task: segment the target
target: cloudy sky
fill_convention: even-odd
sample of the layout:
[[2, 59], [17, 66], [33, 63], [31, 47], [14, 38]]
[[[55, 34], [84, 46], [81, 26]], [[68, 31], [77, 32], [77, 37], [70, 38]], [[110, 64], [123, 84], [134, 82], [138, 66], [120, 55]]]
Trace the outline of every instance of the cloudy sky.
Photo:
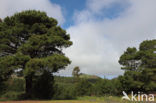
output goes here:
[[133, 47], [133, 46], [138, 47], [139, 43], [140, 43], [144, 40], [151, 39], [156, 39], [156, 0], [0, 0], [0, 18], [5, 18], [3, 17], [9, 16], [17, 12], [24, 10], [32, 9], [39, 10], [47, 12], [48, 15], [57, 19], [62, 28], [66, 29], [71, 36], [71, 41], [72, 39], [74, 45], [64, 51], [68, 57], [72, 60], [72, 64], [67, 67], [66, 70], [60, 71], [59, 75], [71, 75], [72, 69], [76, 66], [80, 66], [81, 72], [91, 74], [98, 75], [102, 77], [114, 77], [123, 74], [120, 68], [121, 67], [118, 62], [120, 56], [128, 46]]

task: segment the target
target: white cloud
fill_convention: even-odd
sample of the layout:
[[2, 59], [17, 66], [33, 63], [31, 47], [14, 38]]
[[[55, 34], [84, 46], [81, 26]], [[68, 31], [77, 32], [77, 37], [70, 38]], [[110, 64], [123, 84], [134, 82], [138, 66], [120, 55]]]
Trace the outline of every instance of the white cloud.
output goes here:
[[[122, 4], [123, 2], [123, 0], [87, 0], [87, 8], [93, 12], [91, 13], [96, 13], [100, 14], [103, 12], [100, 12], [104, 9], [109, 8], [114, 4], [118, 4], [118, 3]], [[127, 2], [127, 0], [124, 0], [124, 2]]]
[[115, 75], [113, 76], [119, 75], [123, 73], [120, 68], [120, 65], [118, 64], [118, 60], [120, 56], [128, 46], [134, 46], [138, 47], [139, 43], [147, 39], [155, 39], [156, 37], [156, 12], [155, 14], [156, 8], [156, 0], [117, 0], [121, 2], [117, 2], [125, 5], [129, 5], [125, 10], [121, 12], [119, 16], [116, 18], [111, 19], [107, 18], [103, 18], [102, 20], [98, 21], [94, 18], [95, 13], [100, 11], [101, 13], [101, 8], [110, 7], [111, 7], [112, 3], [117, 1], [115, 0], [90, 0], [93, 2], [88, 1], [87, 8], [82, 11], [78, 12], [76, 12], [75, 25], [72, 26], [68, 28], [68, 31], [71, 35], [71, 37], [73, 41], [73, 46], [65, 51], [68, 57], [70, 57], [72, 61], [72, 63], [67, 71], [62, 71], [61, 73], [67, 74], [71, 74], [71, 69], [75, 66], [80, 66], [82, 72], [99, 75]]
[[62, 11], [60, 6], [56, 4], [50, 2], [50, 0], [0, 0], [0, 18], [4, 18], [4, 17], [12, 15], [17, 12], [19, 12], [23, 10], [28, 10], [32, 9], [39, 10], [47, 12], [48, 16], [50, 16], [56, 18], [59, 22], [61, 24], [65, 21], [63, 17]]

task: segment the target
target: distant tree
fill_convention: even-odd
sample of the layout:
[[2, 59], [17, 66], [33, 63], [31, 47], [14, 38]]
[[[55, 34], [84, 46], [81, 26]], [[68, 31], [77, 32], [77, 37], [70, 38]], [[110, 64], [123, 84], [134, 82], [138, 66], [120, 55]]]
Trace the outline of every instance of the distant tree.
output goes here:
[[61, 27], [57, 26], [57, 22], [56, 20], [52, 18], [47, 16], [45, 12], [43, 12], [32, 10], [27, 10], [29, 11], [25, 11], [18, 13], [17, 13], [10, 17], [6, 17], [0, 24], [0, 75], [1, 73], [0, 79], [7, 79], [15, 70], [18, 71], [22, 71], [24, 77], [26, 82], [26, 94], [28, 95], [32, 95], [32, 91], [33, 79], [35, 75], [40, 75], [44, 74], [44, 70], [45, 71], [52, 73], [56, 72], [61, 69], [65, 68], [69, 63], [70, 65], [70, 60], [66, 57], [62, 51], [62, 48], [66, 48], [72, 45], [72, 43], [70, 40], [70, 36]]
[[153, 40], [147, 40], [142, 42], [139, 47], [139, 50], [138, 50], [135, 48], [127, 48], [123, 55], [121, 55], [119, 62], [122, 66], [123, 65], [122, 69], [126, 71], [125, 72], [123, 79], [124, 81], [124, 77], [126, 82], [124, 82], [128, 88], [129, 87], [130, 87], [129, 90], [139, 90], [152, 91], [156, 90], [156, 52], [155, 54], [156, 48], [156, 41], [155, 39]]
[[79, 77], [80, 68], [78, 66], [74, 68], [72, 72], [73, 77], [77, 77], [75, 78]]

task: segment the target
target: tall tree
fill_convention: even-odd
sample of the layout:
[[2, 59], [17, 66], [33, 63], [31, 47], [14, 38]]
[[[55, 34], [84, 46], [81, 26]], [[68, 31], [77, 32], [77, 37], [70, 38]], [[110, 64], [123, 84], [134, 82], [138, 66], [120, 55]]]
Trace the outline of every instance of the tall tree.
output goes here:
[[57, 21], [53, 18], [47, 16], [45, 12], [43, 12], [32, 10], [27, 10], [29, 11], [25, 11], [18, 13], [17, 13], [10, 17], [6, 17], [0, 24], [0, 72], [8, 75], [7, 78], [12, 73], [18, 70], [22, 72], [24, 77], [25, 77], [26, 83], [26, 94], [31, 94], [32, 88], [33, 77], [36, 75], [41, 75], [46, 71], [53, 73], [59, 71], [57, 70], [64, 69], [69, 63], [70, 65], [70, 61], [65, 55], [62, 51], [63, 48], [66, 48], [72, 45], [69, 34], [59, 26], [57, 25]]
[[156, 39], [152, 40], [148, 40], [144, 41], [141, 43], [139, 48], [140, 52], [140, 56], [142, 57], [141, 60], [142, 61], [142, 65], [141, 65], [143, 69], [142, 72], [142, 78], [144, 82], [145, 83], [144, 88], [146, 91], [156, 91], [156, 51], [155, 53], [156, 49]]
[[156, 41], [155, 39], [153, 40], [147, 40], [142, 42], [139, 47], [139, 50], [138, 50], [135, 48], [127, 48], [123, 55], [121, 55], [119, 62], [119, 63], [124, 66], [121, 69], [125, 70], [124, 78], [130, 78], [125, 80], [128, 80], [125, 82], [129, 85], [126, 86], [132, 87], [130, 89], [136, 90], [141, 89], [139, 90], [151, 91], [156, 90], [156, 56], [156, 52], [155, 54], [156, 48]]

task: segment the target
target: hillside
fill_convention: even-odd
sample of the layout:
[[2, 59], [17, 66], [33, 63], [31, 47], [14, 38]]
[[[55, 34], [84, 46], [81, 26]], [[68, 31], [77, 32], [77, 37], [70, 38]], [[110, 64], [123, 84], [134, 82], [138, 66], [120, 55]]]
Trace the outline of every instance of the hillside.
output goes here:
[[[54, 77], [56, 83], [58, 84], [67, 85], [73, 85], [73, 83], [74, 83], [78, 80], [73, 77], [57, 76]], [[94, 83], [99, 79], [101, 78], [95, 75], [83, 74], [81, 73], [79, 77], [79, 79], [86, 79], [90, 82]]]
[[81, 73], [79, 77], [81, 78], [90, 79], [99, 79], [101, 78], [95, 75], [92, 75]]

